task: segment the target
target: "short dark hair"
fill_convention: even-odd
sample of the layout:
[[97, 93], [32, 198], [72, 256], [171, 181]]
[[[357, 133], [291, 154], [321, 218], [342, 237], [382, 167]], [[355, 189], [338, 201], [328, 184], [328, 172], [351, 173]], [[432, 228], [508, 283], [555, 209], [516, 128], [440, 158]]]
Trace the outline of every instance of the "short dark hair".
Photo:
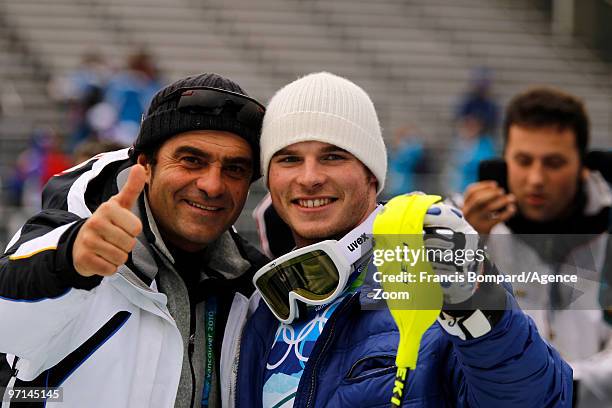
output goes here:
[[517, 95], [512, 99], [507, 107], [503, 126], [504, 142], [507, 146], [510, 127], [514, 125], [533, 128], [557, 127], [561, 131], [569, 129], [575, 134], [575, 141], [582, 161], [585, 156], [589, 141], [590, 125], [588, 116], [583, 102], [580, 98], [555, 88], [547, 87], [533, 87]]
[[160, 144], [148, 147], [142, 151], [137, 153], [135, 159], [137, 159], [139, 154], [142, 154], [145, 158], [145, 159], [148, 164], [153, 165], [157, 164], [157, 155], [160, 149], [161, 149], [161, 145], [158, 145]]

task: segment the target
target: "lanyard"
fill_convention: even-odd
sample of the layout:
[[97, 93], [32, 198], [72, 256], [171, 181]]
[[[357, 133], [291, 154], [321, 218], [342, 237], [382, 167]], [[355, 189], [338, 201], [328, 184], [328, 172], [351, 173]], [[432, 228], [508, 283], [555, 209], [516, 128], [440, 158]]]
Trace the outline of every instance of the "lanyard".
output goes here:
[[208, 407], [209, 403], [209, 395], [211, 390], [213, 371], [215, 364], [214, 342], [217, 307], [217, 302], [215, 297], [210, 297], [206, 299], [205, 327], [206, 337], [206, 365], [205, 370], [204, 385], [201, 403], [201, 407]]

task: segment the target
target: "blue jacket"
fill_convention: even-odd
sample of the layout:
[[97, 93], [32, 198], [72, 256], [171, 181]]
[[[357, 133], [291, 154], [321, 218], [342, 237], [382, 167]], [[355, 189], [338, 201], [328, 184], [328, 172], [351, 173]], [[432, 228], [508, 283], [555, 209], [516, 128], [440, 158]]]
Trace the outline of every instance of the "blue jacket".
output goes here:
[[[464, 341], [449, 334], [436, 322], [423, 336], [416, 370], [409, 374], [403, 407], [538, 407], [571, 407], [572, 395], [572, 371], [555, 350], [542, 340], [533, 323], [519, 308], [511, 295], [507, 294], [509, 309], [491, 332], [477, 339]], [[343, 301], [328, 321], [312, 352], [300, 381], [294, 407], [389, 407], [396, 369], [394, 365], [399, 336], [396, 326], [388, 310], [362, 310], [358, 293]], [[263, 301], [245, 325], [240, 348], [240, 357], [237, 377], [236, 402], [239, 408], [261, 407], [264, 372], [278, 323]]]

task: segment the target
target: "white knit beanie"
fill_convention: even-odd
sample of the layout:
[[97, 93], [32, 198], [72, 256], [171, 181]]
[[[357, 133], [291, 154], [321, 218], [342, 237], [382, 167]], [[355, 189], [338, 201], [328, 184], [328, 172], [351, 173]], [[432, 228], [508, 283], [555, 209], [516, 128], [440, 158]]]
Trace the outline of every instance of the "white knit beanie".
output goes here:
[[264, 182], [268, 184], [268, 171], [270, 160], [275, 153], [292, 144], [305, 141], [318, 141], [335, 145], [351, 153], [365, 165], [374, 175], [378, 182], [378, 194], [383, 190], [387, 167], [387, 154], [374, 104], [364, 90], [347, 79], [325, 72], [320, 72], [307, 75], [287, 85], [278, 91], [269, 102], [264, 118], [261, 137], [261, 165]]

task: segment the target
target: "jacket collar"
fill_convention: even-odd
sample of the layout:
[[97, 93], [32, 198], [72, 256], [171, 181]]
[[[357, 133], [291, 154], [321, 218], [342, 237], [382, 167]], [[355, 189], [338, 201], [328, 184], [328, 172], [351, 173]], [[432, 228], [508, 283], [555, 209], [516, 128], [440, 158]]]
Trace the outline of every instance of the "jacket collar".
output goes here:
[[572, 204], [573, 208], [571, 213], [563, 218], [545, 222], [534, 222], [527, 219], [519, 212], [506, 222], [498, 224], [492, 229], [491, 233], [503, 233], [509, 231], [519, 234], [598, 234], [606, 230], [610, 224], [609, 212], [612, 204], [612, 190], [598, 171], [591, 171], [587, 177], [582, 183]]

